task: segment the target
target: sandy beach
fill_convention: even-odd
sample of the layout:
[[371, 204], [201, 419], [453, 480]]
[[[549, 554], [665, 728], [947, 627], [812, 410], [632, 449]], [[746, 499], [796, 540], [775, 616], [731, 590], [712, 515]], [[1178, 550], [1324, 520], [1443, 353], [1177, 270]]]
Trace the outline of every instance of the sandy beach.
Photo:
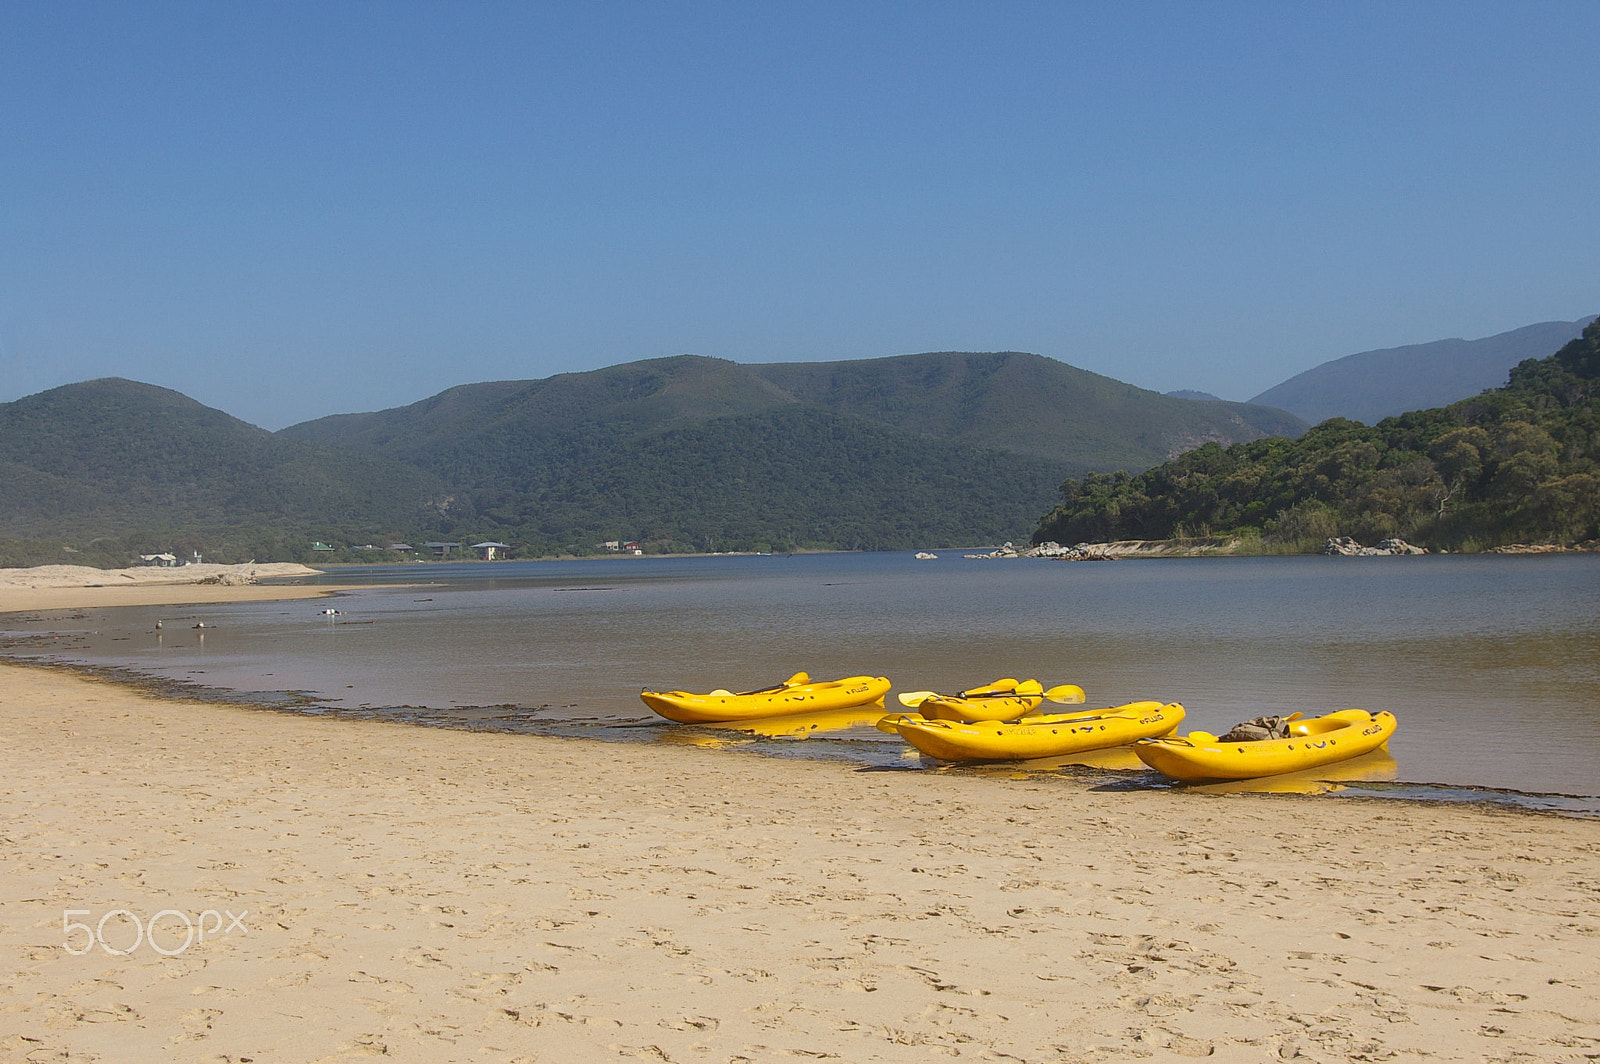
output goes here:
[[[1589, 1061], [1600, 1053], [1600, 822], [1482, 808], [1340, 799], [1091, 791], [1069, 780], [1019, 780], [763, 758], [679, 744], [622, 745], [331, 719], [172, 700], [42, 667], [0, 665], [0, 1060], [304, 1062], [383, 1056], [405, 1061], [755, 1061], [794, 1058], [913, 1062], [942, 1057], [1027, 1061], [1270, 1060]], [[251, 591], [217, 586], [164, 588], [175, 603], [197, 590]]]

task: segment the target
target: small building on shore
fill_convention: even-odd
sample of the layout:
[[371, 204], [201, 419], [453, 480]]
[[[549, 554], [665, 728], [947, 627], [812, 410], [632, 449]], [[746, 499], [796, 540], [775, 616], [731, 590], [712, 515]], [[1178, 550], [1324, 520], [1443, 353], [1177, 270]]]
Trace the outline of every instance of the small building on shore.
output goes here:
[[511, 545], [498, 542], [482, 542], [471, 545], [471, 549], [478, 551], [483, 560], [490, 561], [496, 560], [497, 556], [512, 549]]
[[437, 558], [448, 558], [450, 551], [461, 546], [460, 542], [442, 541], [430, 541], [425, 543], [425, 547], [431, 550]]

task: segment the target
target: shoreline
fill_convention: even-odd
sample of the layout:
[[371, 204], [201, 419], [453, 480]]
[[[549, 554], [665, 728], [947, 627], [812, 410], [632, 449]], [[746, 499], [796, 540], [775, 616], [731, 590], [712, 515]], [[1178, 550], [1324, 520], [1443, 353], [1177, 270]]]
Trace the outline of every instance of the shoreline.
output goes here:
[[[1411, 1055], [1470, 1061], [1491, 1053], [1577, 1061], [1598, 1043], [1600, 823], [1467, 807], [1341, 802], [1338, 831], [1325, 831], [1261, 797], [1076, 791], [1049, 781], [857, 770], [835, 762], [734, 758], [688, 746], [615, 745], [322, 718], [153, 698], [107, 682], [0, 664], [0, 825], [11, 844], [0, 854], [0, 1059], [81, 1054], [123, 1060], [314, 1060], [377, 1052], [402, 1059], [764, 1059], [793, 1053], [914, 1062], [983, 1048], [1027, 1060], [1295, 1056], [1324, 1060]], [[165, 956], [145, 946], [123, 957], [63, 949], [63, 911], [94, 924], [108, 913], [247, 911], [246, 929]], [[170, 915], [161, 945], [176, 950], [182, 926]], [[125, 915], [104, 927], [134, 938]]]
[[[330, 721], [377, 723], [478, 734], [520, 735], [545, 740], [612, 745], [661, 745], [657, 739], [574, 734], [559, 721], [549, 730], [497, 727], [494, 719], [452, 717], [452, 713], [505, 713], [504, 705], [453, 705], [449, 710], [408, 705], [347, 707], [326, 705], [324, 696], [295, 689], [248, 691], [140, 671], [129, 667], [47, 658], [14, 657], [0, 651], [0, 668], [33, 669], [115, 687], [139, 696], [194, 705], [269, 711]], [[1443, 782], [1368, 779], [1344, 774], [1342, 763], [1269, 777], [1185, 785], [1178, 792], [1203, 797], [1246, 793], [1258, 799], [1333, 800], [1495, 809], [1511, 814], [1600, 820], [1600, 796]], [[943, 765], [934, 770], [973, 778], [1045, 781], [1080, 792], [1123, 782], [1104, 762], [1118, 750], [1101, 750], [1062, 760], [1064, 766], [1090, 772], [1103, 768], [1101, 776], [1060, 773], [1061, 765], [1001, 761]], [[763, 749], [737, 750], [743, 742], [760, 742], [763, 733], [739, 729], [738, 722], [698, 726], [654, 721], [686, 744], [737, 757], [782, 757], [799, 762], [839, 762], [864, 771], [885, 771], [885, 767], [832, 756], [824, 750], [815, 756]], [[1161, 788], [1118, 788], [1128, 793]], [[919, 772], [926, 769], [894, 768], [898, 771]]]
[[[352, 706], [322, 704], [339, 701], [335, 694], [291, 688], [264, 690], [234, 688], [122, 666], [20, 654], [0, 653], [0, 665], [39, 669], [123, 687], [133, 693], [200, 704], [266, 709], [338, 720], [387, 721], [411, 727], [443, 728], [477, 734], [489, 732], [578, 739], [607, 746], [652, 740], [621, 733], [576, 734], [561, 720], [546, 721], [535, 714], [512, 710], [502, 703], [429, 708], [405, 702]], [[1259, 794], [1331, 796], [1339, 790], [1343, 799], [1369, 799], [1394, 804], [1438, 803], [1462, 806], [1496, 806], [1521, 812], [1580, 818], [1600, 818], [1600, 796], [1557, 790], [1542, 790], [1379, 775], [1341, 775], [1335, 766], [1267, 779], [1211, 785]], [[0, 585], [0, 613], [46, 614], [73, 610], [133, 606], [179, 606], [252, 601], [302, 600], [382, 588], [427, 586], [407, 583], [218, 585], [168, 582], [126, 587], [36, 588], [23, 592]], [[976, 775], [1031, 774], [1041, 779], [1075, 780], [1080, 790], [1124, 781], [1107, 765], [1075, 761], [1062, 767], [991, 764], [960, 767], [954, 771]], [[818, 739], [818, 751], [779, 753], [812, 763], [840, 756], [826, 747], [829, 738], [850, 739], [845, 733]], [[682, 736], [687, 741], [706, 738], [737, 742], [736, 728], [708, 738], [691, 729]], [[884, 767], [884, 761], [844, 756], [851, 764]], [[1105, 768], [1099, 777], [1075, 775]], [[777, 751], [757, 749], [748, 754], [771, 754]]]

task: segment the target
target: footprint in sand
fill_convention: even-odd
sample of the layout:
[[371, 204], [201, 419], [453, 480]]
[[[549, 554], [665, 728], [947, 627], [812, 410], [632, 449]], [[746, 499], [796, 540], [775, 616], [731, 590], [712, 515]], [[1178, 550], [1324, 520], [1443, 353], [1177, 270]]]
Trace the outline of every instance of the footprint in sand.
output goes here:
[[668, 1029], [679, 1031], [701, 1031], [706, 1032], [718, 1030], [721, 1021], [713, 1017], [703, 1016], [695, 1016], [693, 1017], [685, 1017], [676, 1021], [671, 1021], [664, 1019], [658, 1021], [658, 1025]]
[[181, 1032], [168, 1040], [175, 1043], [202, 1039], [208, 1036], [216, 1019], [224, 1014], [220, 1009], [195, 1009], [182, 1015], [179, 1020]]

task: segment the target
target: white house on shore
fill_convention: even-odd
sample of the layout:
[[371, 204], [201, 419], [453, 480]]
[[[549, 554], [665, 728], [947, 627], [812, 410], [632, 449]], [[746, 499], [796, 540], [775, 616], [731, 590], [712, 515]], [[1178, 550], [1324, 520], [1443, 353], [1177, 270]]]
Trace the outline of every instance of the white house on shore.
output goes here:
[[511, 545], [498, 542], [482, 542], [471, 545], [471, 549], [479, 551], [484, 561], [492, 561], [496, 559], [498, 553], [511, 550]]

